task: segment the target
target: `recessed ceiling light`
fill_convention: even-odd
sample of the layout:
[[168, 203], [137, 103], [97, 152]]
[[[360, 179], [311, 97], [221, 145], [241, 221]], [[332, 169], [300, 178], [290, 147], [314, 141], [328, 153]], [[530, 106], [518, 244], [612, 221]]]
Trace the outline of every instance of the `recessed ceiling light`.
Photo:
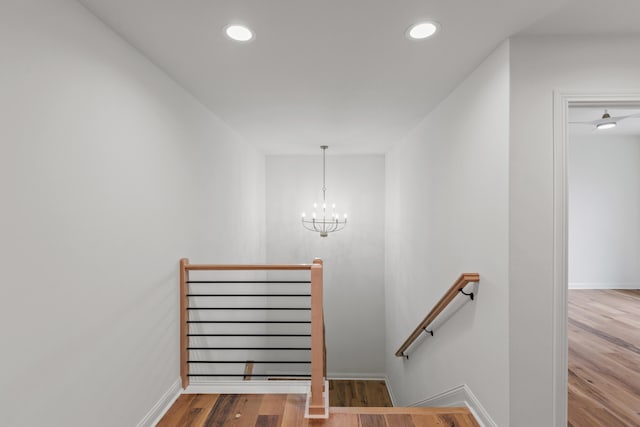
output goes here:
[[225, 32], [228, 37], [236, 41], [242, 42], [246, 42], [250, 41], [254, 38], [254, 34], [248, 27], [240, 25], [230, 25], [226, 27]]
[[433, 36], [439, 30], [439, 26], [437, 23], [430, 21], [416, 24], [412, 26], [407, 30], [406, 34], [409, 39], [419, 40], [427, 38]]

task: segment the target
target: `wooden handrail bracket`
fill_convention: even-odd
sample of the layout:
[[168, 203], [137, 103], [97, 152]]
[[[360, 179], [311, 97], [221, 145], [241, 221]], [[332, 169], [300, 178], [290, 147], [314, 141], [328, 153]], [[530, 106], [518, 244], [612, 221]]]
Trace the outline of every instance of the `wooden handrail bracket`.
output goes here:
[[394, 356], [401, 357], [406, 357], [404, 353], [424, 331], [433, 335], [433, 331], [427, 330], [428, 327], [437, 317], [453, 300], [460, 292], [474, 300], [474, 294], [464, 292], [463, 289], [470, 283], [479, 283], [480, 277], [479, 273], [463, 273], [436, 304], [422, 321], [400, 347], [396, 352]]

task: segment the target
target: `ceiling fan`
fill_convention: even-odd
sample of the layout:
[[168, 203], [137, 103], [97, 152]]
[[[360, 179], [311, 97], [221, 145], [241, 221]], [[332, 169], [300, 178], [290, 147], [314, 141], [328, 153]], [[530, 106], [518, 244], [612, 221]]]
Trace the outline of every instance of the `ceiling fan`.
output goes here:
[[599, 130], [604, 130], [613, 128], [621, 121], [628, 118], [640, 118], [640, 113], [628, 115], [618, 116], [612, 117], [605, 108], [604, 113], [600, 119], [595, 120], [591, 121], [579, 122], [568, 122], [571, 124], [583, 124], [595, 126]]

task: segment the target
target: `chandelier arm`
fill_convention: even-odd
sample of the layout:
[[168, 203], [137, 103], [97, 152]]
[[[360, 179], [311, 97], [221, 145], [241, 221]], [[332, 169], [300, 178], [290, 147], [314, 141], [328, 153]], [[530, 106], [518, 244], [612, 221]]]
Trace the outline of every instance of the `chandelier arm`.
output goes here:
[[325, 233], [335, 232], [344, 229], [347, 223], [346, 221], [332, 220], [328, 221], [322, 220], [309, 220], [303, 219], [302, 223], [305, 229], [316, 232]]
[[308, 230], [311, 231], [317, 231], [313, 229], [308, 226], [308, 221], [303, 221], [303, 227]]
[[338, 228], [335, 230], [333, 231], [336, 232], [337, 232], [342, 230], [346, 227], [343, 225], [342, 227]]

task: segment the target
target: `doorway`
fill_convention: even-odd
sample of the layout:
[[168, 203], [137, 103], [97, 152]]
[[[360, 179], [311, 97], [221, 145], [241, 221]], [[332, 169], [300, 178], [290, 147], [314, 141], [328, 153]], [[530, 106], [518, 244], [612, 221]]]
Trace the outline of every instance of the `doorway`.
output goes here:
[[569, 105], [567, 136], [568, 260], [568, 424], [574, 426], [593, 426], [640, 425], [640, 338], [640, 228], [640, 106]]
[[[640, 332], [640, 296], [638, 275], [631, 271], [640, 264], [640, 166], [640, 114], [640, 94], [604, 95], [557, 94], [555, 98], [554, 131], [554, 280], [555, 289], [554, 326], [555, 413], [556, 425], [591, 426], [640, 425], [638, 390], [640, 386]], [[607, 121], [616, 122], [616, 126], [605, 125]]]

